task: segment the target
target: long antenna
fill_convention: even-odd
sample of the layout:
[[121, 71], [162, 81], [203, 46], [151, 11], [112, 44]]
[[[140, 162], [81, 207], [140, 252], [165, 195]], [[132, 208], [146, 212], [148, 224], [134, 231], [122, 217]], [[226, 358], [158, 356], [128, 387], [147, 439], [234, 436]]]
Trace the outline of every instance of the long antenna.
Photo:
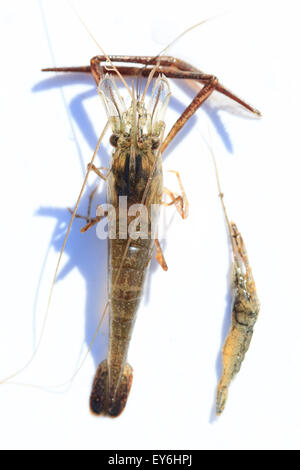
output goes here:
[[[143, 103], [148, 88], [153, 77], [159, 66], [159, 63], [157, 63], [157, 60], [175, 43], [186, 34], [197, 27], [205, 23], [213, 20], [218, 17], [224, 15], [216, 15], [216, 16], [208, 18], [199, 22], [188, 28], [177, 36], [154, 57], [148, 61], [149, 62], [144, 65], [145, 66], [140, 68], [138, 77], [137, 78], [138, 82], [141, 81], [141, 75], [142, 71], [146, 69], [148, 65], [150, 65], [155, 62], [157, 66], [153, 68], [149, 75], [143, 94], [141, 101]], [[137, 86], [138, 90], [138, 97], [140, 94], [140, 89], [141, 85]]]
[[214, 152], [212, 143], [212, 139], [209, 127], [208, 126], [208, 130], [210, 139], [210, 143], [208, 143], [204, 136], [203, 138], [210, 152], [213, 162], [215, 173], [218, 191], [222, 206], [225, 218], [229, 233], [231, 243], [234, 255], [236, 252], [236, 248], [233, 241], [233, 235], [232, 224], [229, 219], [224, 201], [224, 194], [221, 188], [220, 178], [216, 161], [215, 153]]
[[128, 91], [130, 95], [131, 96], [132, 96], [132, 92], [130, 88], [121, 74], [117, 68], [113, 63], [109, 57], [105, 52], [101, 46], [93, 35], [88, 28], [71, 2], [69, 2], [70, 6], [77, 17], [91, 38], [95, 43], [100, 50], [102, 54], [116, 73]]
[[225, 15], [225, 13], [223, 14], [221, 16], [221, 14], [213, 16], [199, 22], [188, 28], [181, 33], [165, 47], [162, 49], [156, 58], [162, 55], [172, 46], [180, 39], [189, 32], [199, 26], [203, 24]]

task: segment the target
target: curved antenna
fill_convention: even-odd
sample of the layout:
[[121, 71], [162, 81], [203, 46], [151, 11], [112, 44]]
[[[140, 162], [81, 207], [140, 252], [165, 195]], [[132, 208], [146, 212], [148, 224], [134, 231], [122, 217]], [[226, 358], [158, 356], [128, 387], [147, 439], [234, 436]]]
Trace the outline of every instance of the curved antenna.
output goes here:
[[[197, 27], [202, 25], [207, 22], [208, 22], [225, 15], [225, 13], [222, 15], [217, 15], [208, 18], [199, 22], [188, 28], [178, 35], [154, 57], [148, 61], [148, 63], [141, 68], [137, 77], [137, 82], [138, 98], [140, 94], [142, 76], [142, 72], [146, 69], [148, 65], [155, 63], [159, 68], [159, 64], [157, 64], [157, 60], [171, 47], [180, 39], [189, 32]], [[148, 78], [143, 95], [142, 100], [143, 101], [147, 90], [152, 79], [154, 74], [155, 74], [156, 70], [152, 70]], [[150, 78], [151, 75], [151, 80]]]
[[223, 14], [221, 16], [221, 14], [213, 16], [199, 22], [188, 28], [181, 33], [165, 47], [163, 48], [155, 58], [155, 60], [163, 54], [180, 39], [189, 32], [194, 29], [208, 22], [225, 15], [225, 13]]
[[69, 2], [72, 9], [75, 14], [87, 32], [91, 38], [95, 43], [100, 50], [102, 54], [106, 59], [112, 68], [116, 73], [126, 88], [132, 98], [132, 92], [130, 88], [121, 74], [117, 68], [113, 63], [109, 57], [105, 52], [94, 36], [92, 34], [75, 8], [72, 4], [73, 3]]
[[224, 214], [226, 222], [230, 232], [231, 232], [231, 225], [228, 216], [226, 208], [224, 201], [224, 194], [222, 191], [221, 187], [219, 174], [217, 166], [216, 159], [214, 152], [212, 148], [210, 148], [212, 159], [213, 161], [216, 178], [219, 194], [218, 194], [220, 198]]
[[218, 191], [220, 193], [218, 194], [221, 201], [222, 206], [226, 223], [228, 228], [229, 234], [230, 239], [234, 255], [236, 255], [236, 247], [233, 240], [233, 233], [232, 224], [229, 219], [224, 201], [224, 193], [222, 192], [220, 180], [215, 154], [213, 149], [212, 140], [212, 139], [209, 127], [208, 126], [208, 131], [210, 140], [209, 144], [204, 136], [202, 136], [202, 137], [210, 152], [213, 162], [216, 179]]
[[[203, 136], [203, 138], [206, 144], [210, 151], [214, 166], [214, 167], [219, 195], [221, 202], [229, 234], [235, 264], [242, 269], [242, 265], [250, 274], [251, 271], [248, 260], [247, 255], [242, 238], [237, 228], [235, 223], [229, 220], [226, 208], [224, 201], [224, 194], [221, 189], [220, 179], [215, 156], [213, 149], [211, 135], [208, 127], [210, 139], [210, 145]], [[237, 238], [239, 238], [240, 242], [237, 242]], [[243, 252], [241, 251], [241, 247], [243, 248]]]

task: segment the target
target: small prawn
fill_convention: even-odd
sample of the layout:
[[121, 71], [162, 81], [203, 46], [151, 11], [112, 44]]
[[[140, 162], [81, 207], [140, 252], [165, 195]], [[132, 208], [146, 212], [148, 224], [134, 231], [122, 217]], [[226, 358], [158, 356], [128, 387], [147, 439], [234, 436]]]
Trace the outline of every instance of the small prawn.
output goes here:
[[221, 190], [218, 172], [214, 155], [212, 151], [213, 159], [216, 173], [218, 189], [228, 229], [232, 247], [231, 287], [232, 301], [232, 324], [223, 348], [222, 356], [223, 360], [223, 373], [218, 385], [216, 404], [216, 412], [219, 416], [224, 410], [227, 399], [229, 386], [231, 382], [240, 369], [250, 345], [255, 324], [259, 315], [260, 305], [252, 272], [249, 262], [244, 242], [235, 222], [229, 222]]

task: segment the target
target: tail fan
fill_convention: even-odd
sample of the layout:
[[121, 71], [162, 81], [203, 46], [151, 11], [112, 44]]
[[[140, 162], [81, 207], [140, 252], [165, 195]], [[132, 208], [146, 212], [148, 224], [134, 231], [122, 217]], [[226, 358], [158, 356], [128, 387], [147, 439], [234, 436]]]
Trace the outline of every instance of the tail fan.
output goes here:
[[90, 399], [90, 408], [92, 413], [96, 415], [107, 415], [113, 417], [119, 416], [125, 408], [132, 383], [133, 375], [133, 368], [127, 363], [125, 366], [118, 389], [114, 397], [110, 397], [108, 393], [109, 388], [108, 385], [108, 367], [106, 359], [105, 361], [101, 362], [97, 370], [93, 384]]

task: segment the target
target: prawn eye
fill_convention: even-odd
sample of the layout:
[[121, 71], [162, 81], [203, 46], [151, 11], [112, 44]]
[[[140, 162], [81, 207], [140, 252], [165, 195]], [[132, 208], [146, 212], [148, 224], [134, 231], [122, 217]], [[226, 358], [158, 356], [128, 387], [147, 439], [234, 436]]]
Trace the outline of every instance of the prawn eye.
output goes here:
[[159, 138], [152, 138], [152, 148], [151, 146], [152, 150], [153, 150], [157, 149], [159, 146], [160, 142]]
[[119, 136], [116, 134], [112, 134], [110, 138], [110, 143], [113, 147], [117, 147]]

